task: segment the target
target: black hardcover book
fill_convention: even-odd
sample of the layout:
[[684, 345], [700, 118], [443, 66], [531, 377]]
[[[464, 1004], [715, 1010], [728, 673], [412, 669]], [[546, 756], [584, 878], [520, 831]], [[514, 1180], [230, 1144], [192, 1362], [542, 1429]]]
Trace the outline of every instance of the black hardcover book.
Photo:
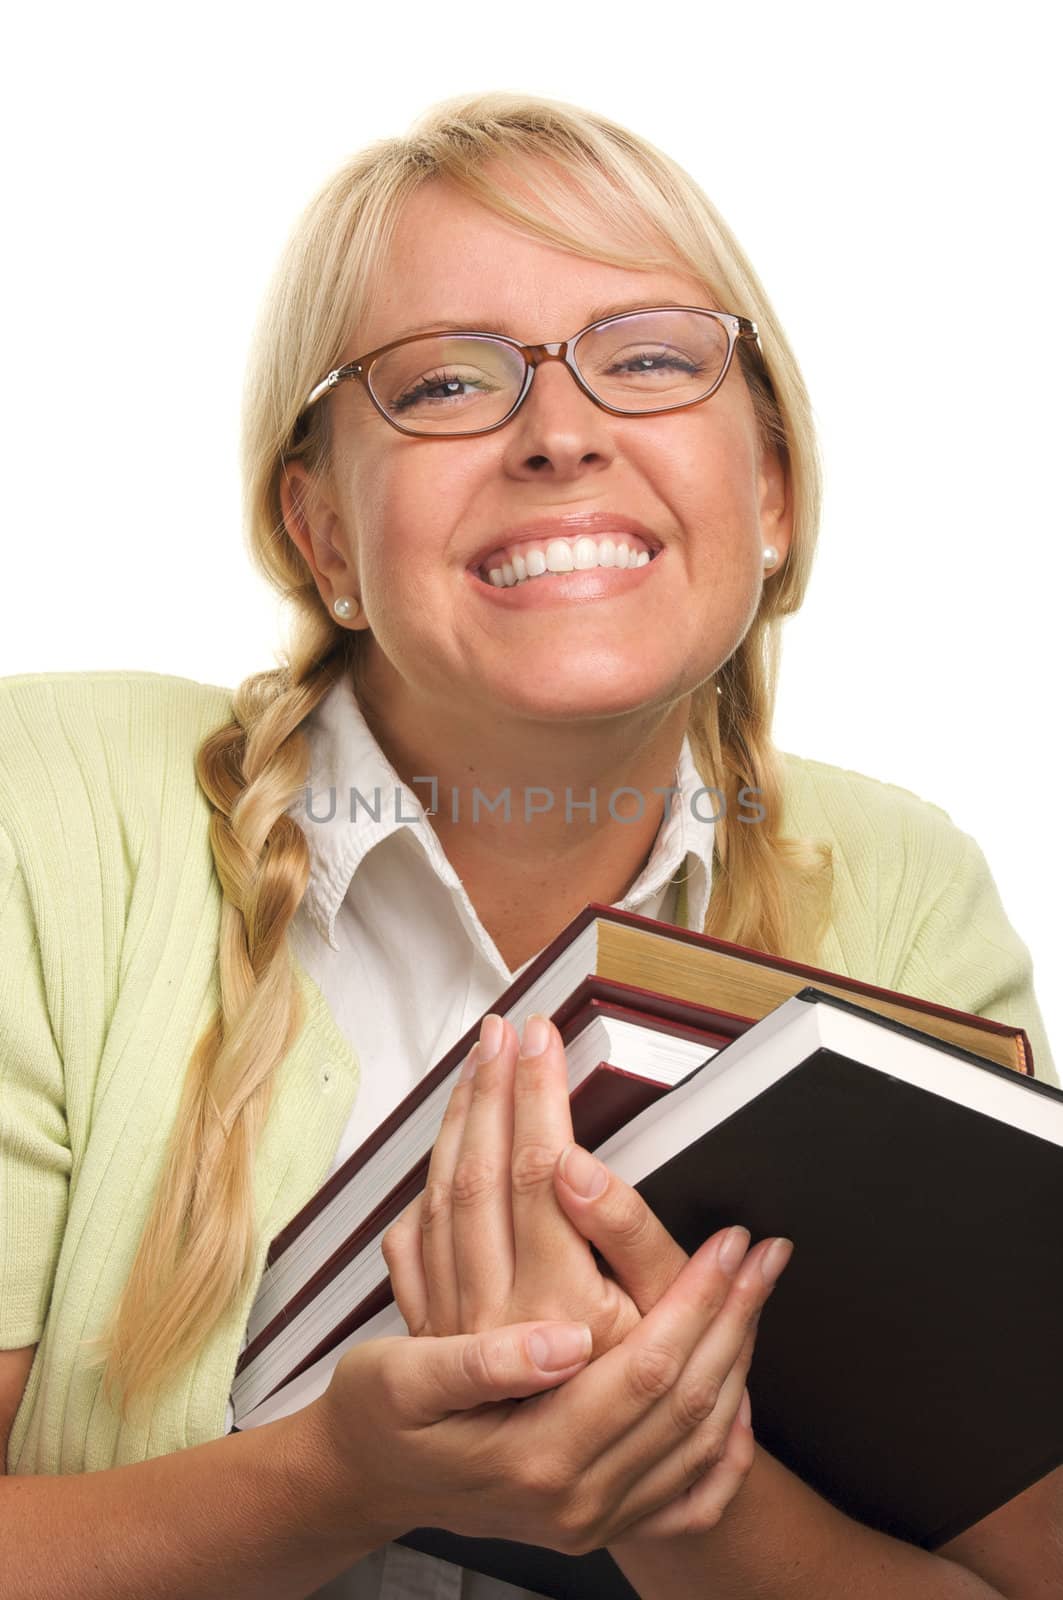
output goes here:
[[[794, 1239], [794, 1255], [762, 1314], [748, 1385], [757, 1442], [824, 1497], [861, 1523], [932, 1550], [1000, 1507], [1063, 1461], [1063, 1092], [811, 986], [784, 1003], [631, 1122], [598, 1151], [605, 1163], [638, 1190], [688, 1254], [720, 1227], [743, 1223], [756, 1240], [774, 1233]], [[604, 1550], [579, 1558], [507, 1541], [470, 1539], [439, 1530], [415, 1529], [399, 1542], [549, 1596], [628, 1600], [634, 1592]]]

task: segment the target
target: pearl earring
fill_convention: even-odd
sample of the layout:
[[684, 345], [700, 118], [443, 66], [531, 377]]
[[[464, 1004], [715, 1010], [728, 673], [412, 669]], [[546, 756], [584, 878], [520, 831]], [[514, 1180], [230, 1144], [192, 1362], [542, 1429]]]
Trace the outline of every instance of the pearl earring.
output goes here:
[[777, 549], [770, 545], [763, 548], [763, 562], [766, 570], [772, 567], [779, 561], [779, 555]]
[[348, 619], [353, 615], [355, 608], [354, 603], [351, 598], [344, 596], [340, 596], [334, 601], [333, 608], [337, 616], [343, 619]]

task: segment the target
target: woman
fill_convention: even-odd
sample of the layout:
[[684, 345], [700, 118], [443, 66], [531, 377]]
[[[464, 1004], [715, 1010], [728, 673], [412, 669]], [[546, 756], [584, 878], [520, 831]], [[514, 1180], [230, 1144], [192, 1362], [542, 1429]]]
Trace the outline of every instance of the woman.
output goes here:
[[[0, 1397], [11, 1474], [35, 1474], [1, 1533], [15, 1600], [62, 1576], [66, 1594], [474, 1596], [515, 1592], [393, 1544], [407, 1527], [431, 1524], [580, 1551], [606, 1545], [641, 1594], [995, 1596], [1039, 1593], [1063, 1479], [1056, 1473], [933, 1556], [845, 1519], [754, 1444], [744, 1392], [758, 1316], [790, 1245], [719, 1234], [688, 1260], [615, 1176], [596, 1199], [577, 1190], [558, 1035], [486, 1028], [434, 1152], [427, 1199], [388, 1235], [388, 1264], [414, 1339], [367, 1342], [344, 1357], [323, 1399], [285, 1422], [227, 1438], [225, 1403], [269, 1241], [419, 1077], [589, 899], [618, 904], [1027, 1027], [1040, 1074], [1053, 1075], [1025, 948], [1007, 922], [981, 852], [939, 809], [896, 787], [773, 750], [769, 732], [780, 621], [801, 604], [815, 545], [818, 479], [808, 402], [794, 362], [752, 269], [700, 191], [672, 161], [608, 120], [553, 102], [495, 93], [434, 107], [407, 137], [374, 144], [327, 185], [298, 226], [269, 300], [251, 367], [244, 468], [255, 559], [293, 608], [284, 665], [227, 691], [147, 673], [44, 675], [3, 684], [1, 1054], [5, 1096]], [[330, 813], [321, 791], [378, 786], [388, 810]], [[472, 797], [517, 794], [517, 815], [471, 813]], [[687, 802], [712, 784], [725, 796], [712, 824]], [[589, 796], [636, 795], [599, 827]], [[758, 791], [763, 820], [742, 823], [741, 789]], [[531, 1336], [555, 1340], [551, 1365]]]

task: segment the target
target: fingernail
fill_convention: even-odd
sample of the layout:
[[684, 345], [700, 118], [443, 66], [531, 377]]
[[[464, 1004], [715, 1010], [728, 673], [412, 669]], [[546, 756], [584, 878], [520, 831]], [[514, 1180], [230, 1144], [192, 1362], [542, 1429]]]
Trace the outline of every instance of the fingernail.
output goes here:
[[480, 1059], [486, 1062], [494, 1058], [501, 1048], [503, 1036], [503, 1025], [501, 1017], [496, 1014], [488, 1014], [482, 1021], [479, 1039], [480, 1053]]
[[739, 1416], [742, 1423], [747, 1429], [751, 1429], [751, 1403], [748, 1388], [743, 1391], [743, 1396], [739, 1410]]
[[575, 1193], [585, 1198], [595, 1198], [603, 1192], [608, 1180], [606, 1169], [595, 1157], [578, 1145], [571, 1144], [563, 1151], [560, 1161], [560, 1176]]
[[744, 1227], [737, 1226], [731, 1228], [722, 1241], [718, 1251], [718, 1262], [723, 1271], [730, 1276], [736, 1272], [747, 1251], [751, 1236], [749, 1230]]
[[474, 1044], [468, 1054], [460, 1070], [458, 1082], [463, 1083], [468, 1082], [475, 1074], [478, 1062], [478, 1045]]
[[772, 1283], [776, 1281], [787, 1264], [793, 1251], [793, 1242], [785, 1238], [777, 1238], [772, 1243], [768, 1250], [761, 1259], [761, 1271], [765, 1281]]
[[588, 1324], [543, 1327], [528, 1335], [527, 1348], [534, 1362], [542, 1371], [557, 1371], [587, 1360], [591, 1352], [592, 1338]]
[[544, 1052], [549, 1041], [549, 1018], [540, 1014], [533, 1014], [526, 1019], [521, 1046], [521, 1057], [532, 1057]]

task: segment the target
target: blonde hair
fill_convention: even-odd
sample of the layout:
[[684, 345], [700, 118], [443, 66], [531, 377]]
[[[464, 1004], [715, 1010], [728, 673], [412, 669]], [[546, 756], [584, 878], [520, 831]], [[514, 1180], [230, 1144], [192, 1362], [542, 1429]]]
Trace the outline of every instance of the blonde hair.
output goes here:
[[[242, 454], [249, 541], [254, 563], [290, 606], [289, 644], [278, 668], [250, 675], [234, 693], [232, 720], [206, 738], [197, 754], [197, 779], [212, 805], [210, 841], [223, 894], [219, 940], [220, 1008], [192, 1054], [153, 1203], [128, 1279], [103, 1339], [107, 1400], [121, 1380], [121, 1409], [171, 1377], [195, 1355], [213, 1328], [249, 1292], [258, 1256], [253, 1200], [254, 1152], [268, 1112], [274, 1074], [301, 1025], [286, 933], [308, 881], [308, 851], [300, 826], [286, 813], [305, 785], [309, 752], [300, 727], [342, 673], [358, 685], [362, 636], [335, 623], [320, 599], [311, 571], [284, 526], [278, 490], [285, 462], [299, 456], [314, 474], [328, 469], [328, 405], [318, 405], [299, 423], [304, 398], [323, 373], [338, 364], [367, 307], [404, 201], [427, 180], [445, 179], [530, 236], [588, 258], [637, 269], [679, 268], [703, 284], [717, 305], [757, 321], [764, 363], [740, 345], [740, 362], [764, 439], [788, 468], [794, 509], [793, 545], [782, 569], [765, 583], [758, 613], [733, 655], [693, 695], [688, 737], [704, 782], [723, 791], [705, 932], [765, 950], [813, 960], [829, 914], [830, 860], [826, 846], [780, 836], [783, 794], [780, 759], [771, 742], [781, 620], [802, 604], [816, 543], [821, 482], [810, 405], [800, 373], [764, 291], [735, 238], [695, 182], [674, 161], [618, 124], [582, 108], [524, 94], [494, 92], [447, 99], [424, 112], [406, 136], [381, 139], [362, 150], [328, 181], [301, 216], [279, 265], [256, 333], [246, 385]], [[766, 818], [754, 827], [737, 820], [742, 786], [759, 790]]]

